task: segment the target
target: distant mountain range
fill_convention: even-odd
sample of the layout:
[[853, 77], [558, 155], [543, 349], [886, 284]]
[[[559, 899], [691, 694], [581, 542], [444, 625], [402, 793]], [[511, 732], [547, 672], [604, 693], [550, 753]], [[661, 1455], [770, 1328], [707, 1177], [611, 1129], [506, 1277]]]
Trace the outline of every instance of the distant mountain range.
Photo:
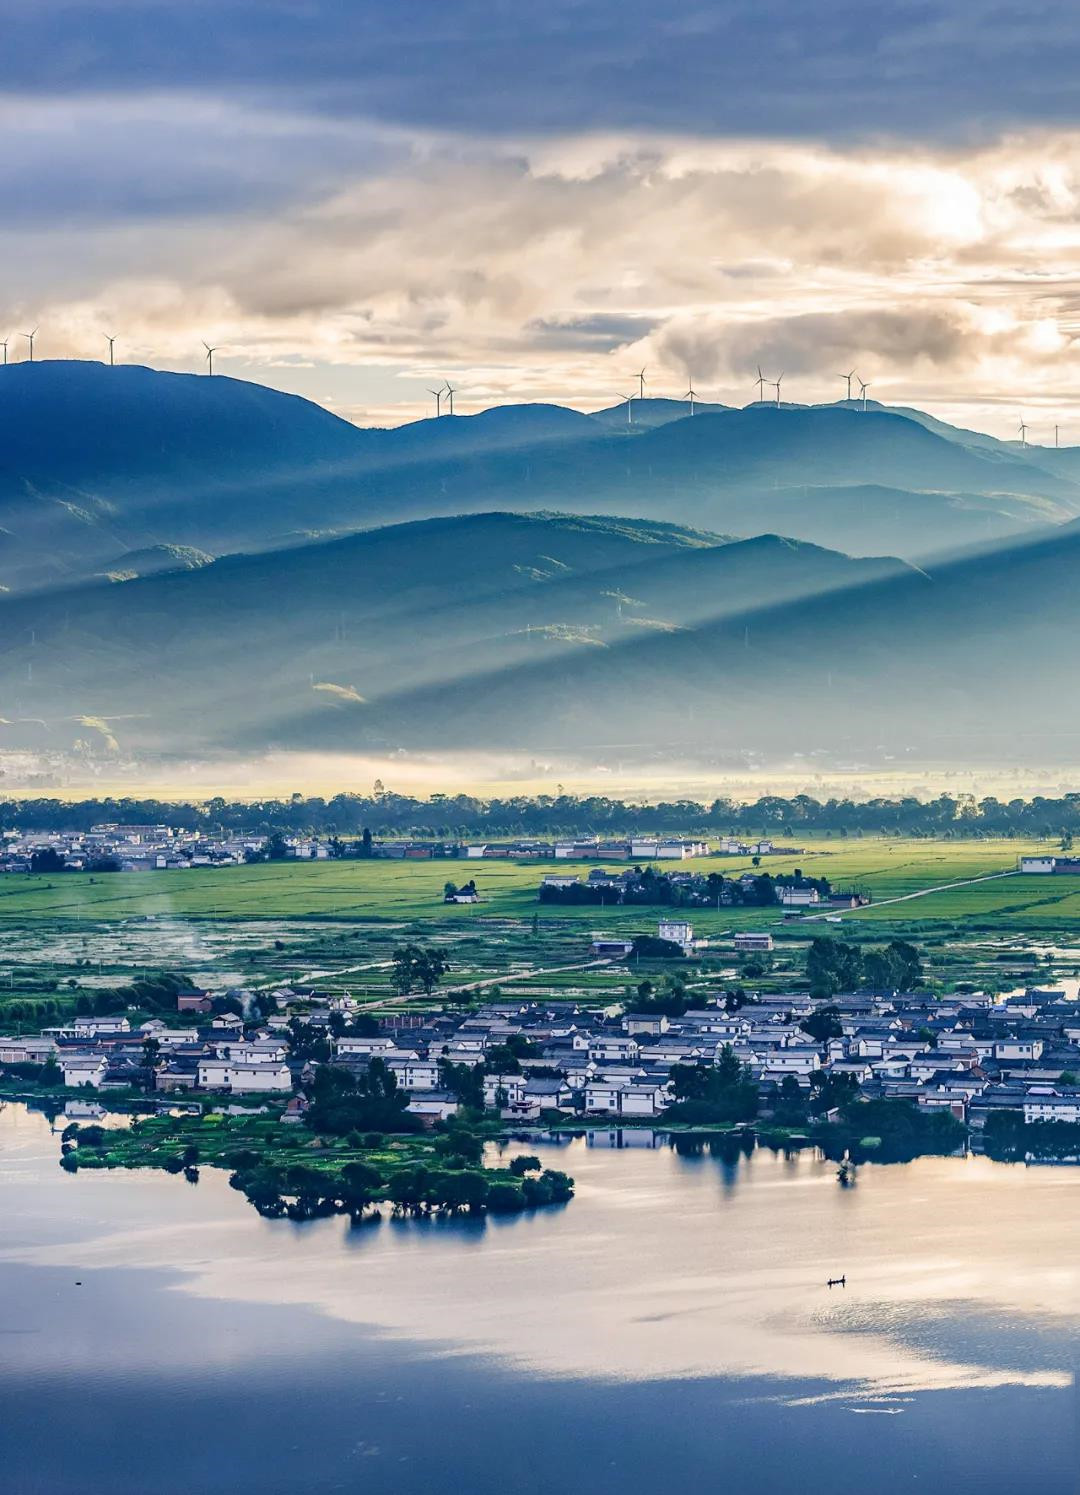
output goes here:
[[578, 753], [591, 761], [742, 754], [906, 755], [920, 761], [1068, 759], [1080, 714], [1069, 687], [1068, 638], [1080, 619], [1080, 453], [1002, 443], [910, 412], [848, 406], [712, 409], [651, 400], [588, 415], [551, 405], [512, 406], [387, 430], [360, 430], [308, 402], [236, 381], [76, 363], [34, 363], [0, 372], [0, 745], [176, 756], [276, 748], [374, 751], [505, 748], [530, 753]]
[[1065, 656], [1079, 613], [1080, 524], [924, 570], [894, 559], [861, 560], [771, 535], [742, 541], [644, 520], [494, 513], [424, 521], [118, 583], [93, 583], [0, 601], [0, 686], [6, 746], [69, 748], [76, 742], [170, 756], [277, 748], [384, 752], [439, 749], [579, 754], [591, 762], [740, 753], [883, 754], [949, 762], [990, 755], [1000, 762], [1069, 749], [1080, 722]]
[[161, 569], [163, 562], [296, 545], [317, 537], [429, 517], [491, 510], [626, 515], [747, 537], [771, 531], [859, 555], [890, 553], [910, 558], [1004, 538], [1080, 516], [1080, 452], [1025, 447], [949, 427], [922, 414], [843, 404], [810, 408], [759, 404], [735, 410], [663, 400], [634, 401], [631, 424], [624, 404], [589, 415], [552, 405], [508, 405], [473, 416], [423, 420], [394, 430], [362, 430], [305, 400], [228, 378], [157, 373], [144, 367], [37, 361], [0, 369], [0, 583], [15, 592], [81, 579]]

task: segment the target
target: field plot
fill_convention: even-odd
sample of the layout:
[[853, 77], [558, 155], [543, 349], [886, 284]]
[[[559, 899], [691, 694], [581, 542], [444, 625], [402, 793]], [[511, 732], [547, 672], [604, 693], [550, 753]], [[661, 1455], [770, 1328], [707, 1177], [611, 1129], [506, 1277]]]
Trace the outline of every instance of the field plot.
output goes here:
[[[12, 877], [0, 879], [0, 920], [109, 920], [151, 915], [198, 919], [298, 919], [426, 921], [463, 925], [492, 916], [567, 920], [589, 927], [630, 920], [648, 928], [649, 909], [539, 907], [536, 890], [546, 872], [585, 874], [598, 863], [531, 863], [449, 859], [428, 861], [344, 861], [258, 864], [251, 867], [146, 873]], [[1015, 867], [1018, 854], [1045, 848], [1023, 841], [941, 842], [876, 838], [863, 840], [819, 840], [808, 842], [799, 856], [763, 857], [758, 868], [747, 858], [717, 857], [664, 864], [669, 868], [737, 876], [746, 871], [790, 874], [797, 866], [809, 875], [827, 877], [835, 888], [859, 887], [882, 899]], [[693, 915], [706, 927], [776, 920], [778, 910], [699, 910]], [[445, 881], [463, 882], [475, 876], [482, 901], [476, 906], [445, 906], [441, 900]]]
[[1023, 876], [1015, 875], [929, 893], [925, 897], [898, 904], [883, 904], [846, 914], [843, 922], [857, 925], [895, 923], [922, 925], [956, 923], [969, 926], [973, 933], [979, 930], [1024, 931], [1053, 931], [1080, 927], [1080, 878], [1068, 876]]

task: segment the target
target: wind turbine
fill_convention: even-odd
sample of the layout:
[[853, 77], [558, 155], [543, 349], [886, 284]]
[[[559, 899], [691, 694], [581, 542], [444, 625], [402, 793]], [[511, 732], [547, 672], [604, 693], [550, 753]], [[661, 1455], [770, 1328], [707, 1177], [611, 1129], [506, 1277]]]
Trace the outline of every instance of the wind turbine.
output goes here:
[[1018, 428], [1022, 447], [1026, 447], [1026, 438], [1027, 426], [1022, 417], [1021, 417]]
[[858, 380], [860, 388], [860, 396], [862, 404], [862, 409], [865, 413], [867, 406], [867, 398], [866, 400], [867, 391], [870, 386], [868, 382], [864, 381], [861, 378]]
[[114, 366], [114, 345], [116, 340], [115, 336], [106, 334], [104, 336], [109, 346], [109, 363], [110, 367]]
[[20, 334], [28, 340], [29, 348], [29, 361], [33, 362], [33, 357], [34, 339], [39, 329], [36, 327], [31, 332]]
[[1056, 423], [1054, 427], [1055, 441], [1055, 449], [1059, 448], [1059, 427]]
[[784, 375], [782, 371], [780, 376], [773, 382], [776, 390], [776, 408], [779, 409], [781, 402], [781, 386]]
[[436, 417], [441, 417], [441, 402], [445, 391], [441, 388], [439, 389], [429, 389], [429, 393], [436, 399]]
[[767, 381], [762, 372], [760, 365], [757, 368], [757, 378], [756, 382], [758, 390], [758, 402], [763, 403], [763, 389]]
[[203, 345], [206, 350], [206, 360], [208, 364], [208, 371], [209, 375], [213, 376], [213, 355], [218, 349], [216, 346], [212, 347], [203, 341]]
[[627, 421], [628, 425], [632, 425], [632, 402], [636, 394], [632, 392], [625, 396], [619, 397], [625, 401], [627, 409]]
[[449, 381], [446, 381], [445, 388], [445, 392], [448, 396], [449, 400], [449, 415], [453, 417], [454, 411], [454, 400], [455, 388], [451, 385]]
[[8, 359], [8, 339], [4, 338], [0, 343], [0, 347], [2, 347], [3, 353], [3, 366], [7, 367]]
[[852, 381], [856, 376], [856, 371], [853, 370], [849, 373], [841, 373], [836, 376], [845, 380], [847, 387], [846, 399], [850, 404], [852, 397]]
[[690, 403], [690, 415], [693, 416], [695, 412], [695, 405], [696, 393], [693, 389], [691, 379], [688, 389], [684, 398], [688, 399]]

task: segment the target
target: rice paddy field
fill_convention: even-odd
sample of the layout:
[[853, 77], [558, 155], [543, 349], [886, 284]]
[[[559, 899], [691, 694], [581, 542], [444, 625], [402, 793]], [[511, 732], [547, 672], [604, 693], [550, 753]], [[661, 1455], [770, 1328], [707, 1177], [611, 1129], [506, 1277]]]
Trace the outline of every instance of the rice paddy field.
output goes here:
[[[379, 1009], [424, 1004], [396, 999], [389, 983], [393, 949], [409, 939], [442, 947], [452, 963], [446, 986], [470, 996], [498, 988], [504, 996], [558, 996], [600, 1006], [622, 1000], [637, 982], [663, 968], [597, 960], [590, 951], [591, 932], [654, 933], [663, 908], [540, 905], [536, 892], [547, 872], [586, 874], [595, 863], [514, 863], [495, 860], [379, 861], [286, 862], [235, 868], [131, 874], [10, 876], [0, 879], [0, 1009], [48, 997], [63, 1012], [82, 994], [121, 985], [147, 969], [180, 973], [207, 987], [297, 985], [350, 994]], [[752, 978], [761, 990], [789, 990], [800, 983], [808, 940], [826, 933], [876, 943], [899, 935], [920, 942], [942, 981], [1023, 981], [1035, 973], [1036, 946], [1071, 952], [1080, 944], [1080, 877], [1017, 875], [1017, 857], [1048, 846], [1015, 841], [935, 841], [870, 838], [809, 841], [798, 855], [768, 856], [755, 869], [748, 858], [717, 857], [670, 865], [733, 876], [757, 870], [825, 876], [835, 888], [867, 891], [874, 900], [867, 908], [784, 916], [779, 908], [695, 909], [690, 914], [697, 934], [711, 941], [706, 953], [683, 969], [691, 984], [742, 981], [747, 961], [734, 953], [732, 935], [739, 929], [769, 930], [777, 942], [769, 970]], [[443, 884], [475, 877], [482, 902], [472, 906], [445, 905]]]

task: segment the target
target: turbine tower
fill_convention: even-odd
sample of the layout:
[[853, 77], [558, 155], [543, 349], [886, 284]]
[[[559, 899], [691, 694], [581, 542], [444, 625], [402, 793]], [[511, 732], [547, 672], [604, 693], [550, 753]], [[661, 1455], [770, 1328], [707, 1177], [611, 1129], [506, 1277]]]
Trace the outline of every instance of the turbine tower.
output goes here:
[[638, 397], [643, 400], [645, 396], [644, 392], [646, 383], [645, 374], [646, 371], [644, 367], [636, 376], [639, 382], [639, 388]]
[[864, 381], [861, 378], [858, 380], [860, 388], [860, 397], [862, 405], [862, 410], [865, 412], [867, 408], [867, 391], [870, 386], [868, 382]]
[[34, 339], [39, 329], [36, 326], [33, 331], [20, 334], [27, 339], [29, 347], [29, 361], [34, 362]]
[[449, 415], [454, 416], [454, 400], [455, 388], [451, 385], [449, 381], [446, 381], [445, 388], [445, 392], [449, 400]]
[[203, 345], [206, 350], [206, 359], [208, 366], [208, 375], [213, 376], [213, 354], [219, 350], [217, 346], [212, 347], [203, 341]]
[[109, 363], [110, 367], [114, 366], [114, 346], [116, 339], [114, 335], [105, 334], [104, 336], [109, 346]]
[[757, 378], [756, 382], [758, 390], [758, 402], [763, 403], [763, 393], [764, 387], [768, 382], [762, 372], [760, 365], [757, 365]]
[[852, 399], [852, 381], [856, 376], [856, 371], [852, 370], [851, 372], [838, 374], [837, 377], [845, 380], [847, 388], [846, 401], [850, 403]]
[[[1059, 448], [1059, 427], [1056, 423], [1054, 427], [1055, 443], [1055, 449]], [[5, 346], [5, 351], [6, 349], [6, 343]]]
[[4, 338], [0, 343], [3, 353], [3, 366], [7, 367], [8, 359], [8, 339]]
[[627, 414], [627, 424], [632, 425], [632, 404], [633, 400], [636, 396], [633, 391], [629, 394], [619, 398], [626, 402]]
[[776, 408], [779, 409], [781, 404], [781, 386], [784, 375], [782, 371], [780, 376], [773, 382], [776, 392]]
[[696, 393], [693, 389], [692, 384], [692, 380], [690, 380], [688, 390], [684, 398], [689, 399], [691, 418], [695, 413], [695, 405]]
[[1026, 440], [1027, 426], [1022, 417], [1021, 417], [1018, 428], [1022, 447], [1026, 447]]
[[437, 389], [429, 389], [429, 393], [436, 399], [436, 418], [441, 417], [441, 404], [444, 393], [444, 389], [441, 388]]

